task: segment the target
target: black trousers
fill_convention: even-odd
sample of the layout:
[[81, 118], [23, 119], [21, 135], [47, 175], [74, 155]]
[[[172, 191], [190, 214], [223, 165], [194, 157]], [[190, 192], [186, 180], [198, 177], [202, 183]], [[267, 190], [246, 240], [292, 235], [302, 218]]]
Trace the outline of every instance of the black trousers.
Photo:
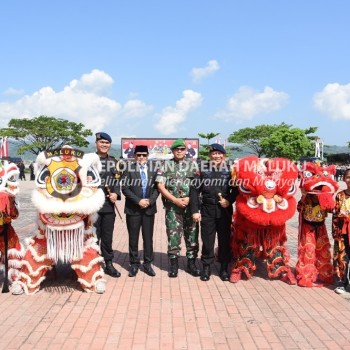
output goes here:
[[114, 226], [116, 214], [113, 212], [100, 213], [102, 212], [98, 213], [98, 218], [94, 225], [96, 228], [96, 232], [97, 236], [101, 249], [101, 254], [105, 261], [112, 261], [114, 257], [114, 254], [112, 246]]
[[232, 255], [231, 254], [230, 240], [231, 232], [231, 216], [227, 215], [220, 218], [211, 217], [207, 217], [202, 215], [201, 227], [202, 249], [201, 260], [204, 265], [208, 265], [214, 262], [214, 249], [216, 234], [217, 233], [218, 240], [219, 254], [219, 260], [221, 264], [228, 264], [231, 260]]
[[138, 246], [140, 230], [141, 229], [143, 241], [143, 260], [145, 265], [152, 262], [154, 258], [153, 245], [153, 235], [154, 223], [155, 215], [148, 215], [142, 214], [140, 215], [126, 215], [126, 221], [129, 237], [129, 256], [130, 264], [140, 264], [140, 259], [138, 253]]

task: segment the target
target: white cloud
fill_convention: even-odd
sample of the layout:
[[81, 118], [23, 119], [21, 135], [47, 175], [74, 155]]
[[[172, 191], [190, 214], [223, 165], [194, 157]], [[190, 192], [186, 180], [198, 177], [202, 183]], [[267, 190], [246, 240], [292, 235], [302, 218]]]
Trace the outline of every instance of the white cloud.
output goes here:
[[209, 62], [208, 60], [207, 66], [203, 68], [193, 68], [191, 72], [191, 74], [193, 82], [198, 82], [203, 79], [213, 74], [218, 70], [220, 69], [219, 63], [215, 60], [210, 60]]
[[20, 89], [16, 89], [11, 87], [9, 88], [4, 91], [4, 95], [9, 95], [7, 96], [16, 95], [22, 95], [24, 94], [24, 90]]
[[261, 93], [249, 87], [244, 86], [239, 88], [238, 92], [233, 95], [228, 101], [226, 109], [215, 114], [215, 118], [219, 118], [229, 122], [234, 121], [238, 122], [246, 120], [251, 120], [255, 115], [273, 112], [281, 109], [288, 99], [288, 95], [283, 92], [278, 92], [267, 86]]
[[100, 70], [94, 69], [89, 73], [83, 74], [79, 80], [72, 80], [69, 85], [69, 88], [73, 91], [91, 92], [92, 93], [98, 95], [107, 93], [113, 84], [114, 82], [112, 78], [106, 73]]
[[163, 109], [159, 119], [155, 125], [155, 129], [159, 131], [162, 135], [168, 135], [176, 133], [179, 129], [179, 125], [186, 121], [187, 117], [187, 113], [201, 105], [203, 99], [200, 93], [196, 92], [192, 90], [183, 90], [183, 96], [180, 100], [176, 101], [175, 107], [169, 106]]
[[118, 101], [105, 96], [110, 91], [113, 84], [113, 80], [106, 72], [95, 69], [89, 73], [83, 74], [81, 78], [72, 80], [63, 90], [57, 92], [48, 86], [42, 88], [30, 95], [26, 95], [12, 103], [8, 102], [4, 102], [0, 103], [0, 115], [3, 123], [6, 125], [11, 118], [36, 117], [42, 115], [47, 115], [61, 118], [76, 122], [81, 122], [88, 128], [95, 132], [103, 130], [112, 122], [115, 129], [126, 128], [125, 118], [144, 116], [153, 108], [140, 100], [128, 100], [123, 107]]
[[315, 94], [313, 100], [315, 108], [335, 120], [343, 119], [348, 120], [350, 119], [350, 84], [344, 85], [337, 83], [332, 83], [326, 85], [322, 91]]
[[142, 101], [138, 99], [131, 99], [133, 100], [128, 100], [123, 107], [122, 113], [124, 117], [129, 118], [139, 118], [143, 117], [149, 113], [153, 110], [153, 106], [149, 105], [147, 105]]

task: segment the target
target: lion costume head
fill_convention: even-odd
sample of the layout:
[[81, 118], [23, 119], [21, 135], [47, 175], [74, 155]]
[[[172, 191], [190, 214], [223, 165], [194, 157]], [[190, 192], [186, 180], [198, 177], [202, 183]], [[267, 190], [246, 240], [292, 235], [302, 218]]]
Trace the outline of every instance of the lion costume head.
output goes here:
[[334, 196], [339, 187], [338, 183], [335, 181], [335, 177], [336, 169], [334, 165], [326, 166], [322, 166], [311, 162], [307, 162], [303, 164], [301, 172], [301, 180], [300, 187], [303, 193], [312, 194], [316, 195], [320, 205], [321, 209], [329, 211], [334, 208], [335, 203]]
[[288, 159], [281, 158], [265, 159], [261, 159], [255, 156], [251, 156], [238, 160], [233, 167], [233, 177], [239, 189], [239, 194], [236, 201], [236, 211], [248, 221], [254, 224], [264, 226], [279, 226], [283, 224], [294, 215], [296, 208], [296, 201], [294, 197], [297, 188], [296, 183], [298, 172], [296, 165]]

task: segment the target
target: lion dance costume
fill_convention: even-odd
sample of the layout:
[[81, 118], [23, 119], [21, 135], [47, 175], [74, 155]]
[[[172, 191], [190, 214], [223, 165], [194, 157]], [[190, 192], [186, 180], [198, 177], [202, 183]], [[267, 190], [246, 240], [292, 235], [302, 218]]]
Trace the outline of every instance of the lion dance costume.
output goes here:
[[300, 188], [302, 192], [302, 197], [298, 204], [299, 218], [298, 260], [296, 267], [296, 276], [299, 286], [305, 287], [322, 286], [322, 284], [315, 284], [316, 280], [330, 284], [333, 284], [333, 269], [331, 259], [330, 244], [325, 223], [326, 214], [332, 211], [335, 205], [334, 194], [338, 189], [338, 185], [334, 178], [336, 170], [334, 165], [323, 167], [315, 163], [305, 163], [301, 172], [301, 179]]
[[21, 261], [24, 255], [24, 249], [14, 229], [11, 224], [12, 220], [18, 218], [18, 211], [16, 205], [15, 197], [18, 192], [18, 185], [17, 181], [19, 173], [19, 170], [15, 164], [7, 161], [8, 160], [1, 160], [0, 163], [0, 266], [3, 267], [6, 253], [5, 248], [4, 235], [5, 225], [7, 225], [8, 249], [7, 253], [8, 261], [8, 277], [11, 282], [16, 281], [19, 277], [19, 270], [21, 266]]
[[296, 210], [296, 201], [294, 197], [296, 190], [296, 181], [298, 173], [297, 167], [290, 160], [282, 158], [266, 159], [260, 159], [254, 156], [239, 159], [233, 168], [233, 176], [239, 189], [239, 193], [236, 200], [236, 211], [233, 225], [232, 244], [232, 250], [236, 260], [232, 267], [230, 282], [236, 283], [241, 279], [242, 271], [248, 279], [252, 277], [256, 268], [255, 261], [258, 256], [267, 260], [268, 278], [278, 278], [289, 284], [297, 284], [294, 275], [288, 263], [290, 255], [285, 244], [287, 239], [286, 232], [286, 221], [292, 217]]
[[93, 224], [96, 219], [96, 213], [103, 205], [105, 198], [103, 191], [97, 187], [102, 183], [99, 174], [101, 164], [96, 154], [84, 154], [80, 151], [75, 150], [68, 146], [64, 146], [61, 150], [43, 152], [38, 155], [36, 162], [37, 170], [35, 179], [37, 188], [32, 195], [32, 202], [38, 210], [38, 233], [30, 242], [23, 260], [20, 275], [15, 294], [21, 294], [21, 290], [31, 294], [38, 291], [47, 271], [60, 262], [65, 263], [70, 263], [78, 278], [78, 282], [85, 291], [95, 291], [102, 294], [105, 290], [105, 282], [101, 265], [103, 259], [99, 254], [99, 247], [96, 242], [95, 231]]

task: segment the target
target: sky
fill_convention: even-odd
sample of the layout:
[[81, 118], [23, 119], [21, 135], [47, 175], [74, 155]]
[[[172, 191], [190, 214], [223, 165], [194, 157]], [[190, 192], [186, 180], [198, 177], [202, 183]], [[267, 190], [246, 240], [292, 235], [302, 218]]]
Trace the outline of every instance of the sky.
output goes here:
[[298, 128], [318, 127], [316, 134], [326, 145], [346, 146], [350, 139], [350, 20], [350, 2], [346, 0], [319, 1], [313, 0], [127, 0], [73, 0], [9, 0], [0, 2], [0, 127], [6, 127], [11, 118], [29, 118], [46, 115], [81, 123], [95, 133], [103, 131], [110, 134], [115, 144], [120, 144], [121, 137], [151, 138], [197, 138], [199, 133], [221, 133], [217, 141], [222, 142], [234, 131], [263, 124], [279, 124], [283, 122]]

